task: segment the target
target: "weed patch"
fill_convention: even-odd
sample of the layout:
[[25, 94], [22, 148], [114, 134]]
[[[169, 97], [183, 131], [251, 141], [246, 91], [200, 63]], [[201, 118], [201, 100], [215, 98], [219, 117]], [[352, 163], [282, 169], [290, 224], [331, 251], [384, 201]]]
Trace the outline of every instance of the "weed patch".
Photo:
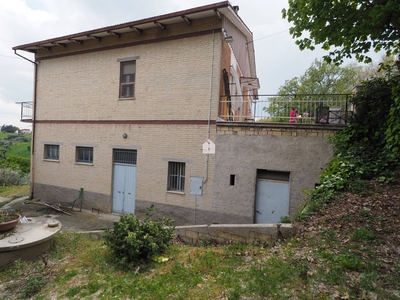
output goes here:
[[21, 292], [21, 296], [25, 298], [26, 297], [30, 297], [34, 295], [40, 291], [42, 287], [46, 282], [46, 281], [41, 275], [37, 274], [35, 275], [30, 275], [25, 285], [22, 287]]

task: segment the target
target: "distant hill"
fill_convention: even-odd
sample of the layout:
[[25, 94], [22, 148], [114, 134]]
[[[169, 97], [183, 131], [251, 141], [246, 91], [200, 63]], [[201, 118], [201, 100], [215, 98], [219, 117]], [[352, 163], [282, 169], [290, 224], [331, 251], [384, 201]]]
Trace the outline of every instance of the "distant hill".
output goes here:
[[0, 132], [0, 149], [6, 150], [6, 157], [14, 156], [18, 156], [26, 158], [30, 158], [31, 154], [30, 148], [31, 146], [31, 134], [20, 134], [8, 133]]

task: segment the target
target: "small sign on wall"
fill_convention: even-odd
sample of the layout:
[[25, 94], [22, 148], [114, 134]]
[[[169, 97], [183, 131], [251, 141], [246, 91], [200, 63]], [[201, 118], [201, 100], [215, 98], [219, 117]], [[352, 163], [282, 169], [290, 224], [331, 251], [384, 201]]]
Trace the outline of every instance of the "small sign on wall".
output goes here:
[[203, 144], [202, 148], [203, 150], [203, 154], [215, 154], [215, 145], [210, 139], [206, 139], [208, 140], [204, 143]]

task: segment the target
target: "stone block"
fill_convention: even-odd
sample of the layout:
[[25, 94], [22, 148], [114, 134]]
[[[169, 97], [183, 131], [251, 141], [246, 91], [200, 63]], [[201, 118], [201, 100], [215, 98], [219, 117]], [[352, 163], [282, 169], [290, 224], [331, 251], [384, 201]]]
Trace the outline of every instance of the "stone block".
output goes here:
[[273, 235], [263, 233], [255, 231], [251, 231], [249, 236], [250, 236], [251, 241], [252, 240], [271, 241], [273, 236], [276, 240], [277, 234], [277, 232]]

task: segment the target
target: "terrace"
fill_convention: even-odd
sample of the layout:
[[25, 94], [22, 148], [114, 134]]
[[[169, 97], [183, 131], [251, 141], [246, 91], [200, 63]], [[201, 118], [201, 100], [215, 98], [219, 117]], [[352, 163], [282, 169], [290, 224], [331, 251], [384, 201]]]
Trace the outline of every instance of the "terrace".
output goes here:
[[[260, 95], [256, 98], [253, 96], [245, 95], [223, 96], [220, 99], [219, 112], [219, 117], [218, 121], [237, 122], [258, 122], [281, 123], [322, 124], [326, 125], [333, 124], [347, 124], [349, 120], [354, 112], [354, 108], [351, 102], [352, 94], [328, 94], [324, 95], [318, 94], [299, 94], [297, 95]], [[291, 119], [290, 114], [293, 108], [297, 108], [297, 116]]]

